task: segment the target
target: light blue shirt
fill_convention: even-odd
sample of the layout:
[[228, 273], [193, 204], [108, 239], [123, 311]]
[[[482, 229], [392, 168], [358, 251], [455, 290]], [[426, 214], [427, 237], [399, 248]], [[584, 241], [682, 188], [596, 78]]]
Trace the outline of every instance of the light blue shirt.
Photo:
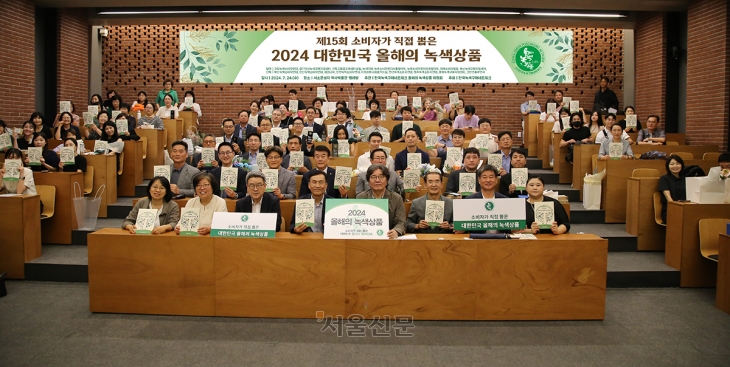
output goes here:
[[507, 173], [510, 173], [510, 169], [511, 159], [510, 157], [511, 153], [511, 149], [509, 153], [505, 155], [503, 151], [502, 150], [498, 151], [502, 154], [502, 166]]

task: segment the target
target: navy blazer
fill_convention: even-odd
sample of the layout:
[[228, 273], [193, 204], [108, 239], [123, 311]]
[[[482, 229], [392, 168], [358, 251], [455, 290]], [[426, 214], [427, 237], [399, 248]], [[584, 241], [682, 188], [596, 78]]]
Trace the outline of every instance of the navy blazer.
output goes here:
[[[242, 129], [240, 123], [236, 123], [234, 131], [233, 136], [237, 137], [240, 140], [244, 140], [242, 134], [241, 135]], [[257, 133], [257, 128], [249, 123], [246, 127], [246, 137], [247, 137], [255, 133]], [[244, 145], [240, 143], [236, 143], [240, 146], [243, 146], [242, 151], [245, 151], [246, 149]]]
[[[325, 220], [326, 199], [332, 197], [325, 193], [323, 200], [323, 205], [322, 222], [321, 224], [324, 230]], [[292, 233], [296, 233], [294, 231], [296, 219], [296, 205], [295, 209], [292, 214], [292, 218], [291, 218], [289, 231]], [[312, 194], [311, 193], [299, 196], [299, 199], [312, 199]], [[304, 232], [311, 232], [314, 230], [309, 226]]]
[[[326, 193], [329, 196], [333, 198], [341, 198], [339, 190], [334, 188], [335, 172], [337, 171], [333, 168], [328, 166], [326, 174], [327, 178], [327, 183], [328, 187]], [[303, 174], [302, 177], [299, 193], [300, 193], [300, 197], [311, 193], [308, 187], [308, 183], [312, 173], [316, 168]]]
[[[282, 222], [281, 215], [280, 202], [278, 198], [273, 195], [269, 193], [264, 193], [262, 198], [261, 209], [260, 213], [272, 213], [276, 214], [277, 218], [276, 228], [276, 232], [280, 231]], [[248, 213], [252, 213], [252, 199], [250, 195], [236, 201], [235, 212]]]
[[[237, 187], [235, 191], [238, 195], [238, 198], [242, 198], [247, 195], [246, 178], [247, 172], [243, 169], [239, 167], [238, 170]], [[222, 167], [220, 166], [210, 171], [210, 173], [217, 179], [217, 185], [213, 189], [213, 193], [221, 198], [221, 193], [220, 184]]]

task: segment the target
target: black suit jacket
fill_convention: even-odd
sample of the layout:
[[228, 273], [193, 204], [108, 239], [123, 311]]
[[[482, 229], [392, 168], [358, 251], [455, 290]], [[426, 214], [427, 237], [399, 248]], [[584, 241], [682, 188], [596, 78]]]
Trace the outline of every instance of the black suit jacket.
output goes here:
[[[333, 167], [328, 167], [326, 172], [327, 180], [328, 187], [326, 193], [329, 196], [333, 198], [341, 198], [339, 190], [334, 188], [335, 173], [336, 171]], [[301, 184], [299, 192], [300, 193], [300, 197], [311, 193], [308, 187], [308, 183], [311, 175], [316, 168], [305, 173], [302, 177]]]
[[[240, 199], [247, 195], [246, 178], [247, 173], [243, 168], [238, 168], [237, 187], [235, 191]], [[210, 171], [210, 173], [216, 177], [218, 184], [213, 189], [213, 193], [218, 196], [221, 196], [220, 184], [222, 168], [220, 166]]]
[[[280, 231], [282, 222], [281, 215], [280, 202], [278, 198], [269, 193], [264, 193], [262, 198], [261, 209], [261, 213], [273, 213], [277, 215], [276, 232]], [[252, 213], [252, 199], [250, 195], [236, 201], [235, 211], [243, 213]]]
[[[295, 205], [295, 209], [292, 214], [292, 218], [291, 218], [289, 231], [292, 233], [296, 233], [294, 231], [296, 219], [296, 207]], [[326, 208], [326, 199], [331, 197], [325, 193], [323, 200], [323, 205], [322, 222], [321, 224], [324, 229], [324, 225], [326, 222], [324, 212]], [[312, 195], [310, 192], [309, 194], [303, 195], [300, 196], [299, 199], [312, 199]], [[311, 232], [313, 231], [311, 227], [310, 227], [305, 230], [305, 232]]]

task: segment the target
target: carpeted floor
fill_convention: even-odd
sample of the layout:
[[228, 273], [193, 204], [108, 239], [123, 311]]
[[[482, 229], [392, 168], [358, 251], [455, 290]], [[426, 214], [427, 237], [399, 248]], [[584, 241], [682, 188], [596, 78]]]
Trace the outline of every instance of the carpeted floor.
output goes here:
[[0, 299], [0, 367], [29, 366], [301, 366], [575, 366], [730, 366], [730, 316], [714, 308], [714, 289], [646, 289], [608, 290], [606, 320], [597, 322], [416, 322], [412, 337], [397, 337], [377, 338], [339, 337], [330, 331], [320, 332], [323, 324], [313, 320], [246, 319], [93, 314], [88, 311], [88, 284], [7, 281], [9, 295]]

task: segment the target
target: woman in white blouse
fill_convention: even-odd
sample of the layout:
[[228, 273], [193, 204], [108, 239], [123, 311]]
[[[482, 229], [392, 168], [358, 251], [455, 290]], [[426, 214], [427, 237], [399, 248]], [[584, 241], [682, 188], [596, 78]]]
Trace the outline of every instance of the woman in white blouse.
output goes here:
[[[185, 208], [200, 208], [200, 217], [198, 233], [202, 235], [210, 234], [213, 216], [215, 212], [228, 212], [225, 200], [213, 194], [214, 187], [218, 187], [217, 179], [211, 174], [206, 172], [202, 172], [195, 175], [192, 180], [195, 191], [196, 197], [188, 201]], [[175, 227], [175, 233], [180, 234], [180, 227], [179, 224]]]
[[[179, 110], [186, 111], [194, 111], [197, 115], [198, 118], [202, 116], [202, 112], [199, 104], [195, 102], [195, 95], [193, 91], [186, 91], [185, 93], [183, 102], [179, 105]], [[188, 97], [192, 98], [192, 104], [190, 105], [187, 104], [187, 99]], [[196, 119], [196, 124], [199, 124], [197, 117]]]
[[173, 111], [176, 118], [178, 115], [178, 108], [174, 106], [172, 97], [170, 94], [166, 94], [163, 100], [165, 105], [160, 107], [157, 112], [156, 116], [162, 119], [167, 119], [171, 118], [171, 111]]
[[[33, 195], [37, 194], [34, 182], [33, 173], [31, 169], [24, 167], [20, 171], [20, 179], [17, 181], [4, 180], [3, 178], [6, 172], [4, 167], [0, 169], [0, 192], [5, 191], [10, 194], [24, 194]], [[14, 159], [20, 159], [22, 165], [23, 155], [19, 149], [14, 148], [10, 148], [5, 153], [5, 160]]]

